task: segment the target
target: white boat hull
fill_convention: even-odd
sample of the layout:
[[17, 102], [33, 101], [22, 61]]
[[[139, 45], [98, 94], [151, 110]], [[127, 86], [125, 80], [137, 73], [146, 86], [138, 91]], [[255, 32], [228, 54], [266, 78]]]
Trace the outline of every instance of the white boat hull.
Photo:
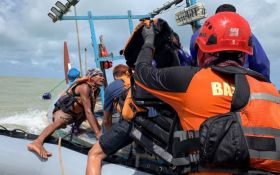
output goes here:
[[[53, 154], [48, 160], [44, 160], [40, 158], [35, 154], [27, 150], [26, 145], [32, 141], [24, 139], [0, 135], [0, 174], [3, 175], [62, 175], [62, 167], [60, 164], [60, 158], [58, 152], [58, 145], [45, 143], [44, 147]], [[87, 155], [71, 150], [67, 148], [61, 147], [61, 159], [63, 163], [63, 167], [64, 175], [85, 175], [87, 158]], [[119, 175], [148, 175], [148, 173], [142, 172], [129, 167], [126, 167], [121, 165], [106, 163], [102, 167], [102, 175], [112, 175], [110, 174]]]

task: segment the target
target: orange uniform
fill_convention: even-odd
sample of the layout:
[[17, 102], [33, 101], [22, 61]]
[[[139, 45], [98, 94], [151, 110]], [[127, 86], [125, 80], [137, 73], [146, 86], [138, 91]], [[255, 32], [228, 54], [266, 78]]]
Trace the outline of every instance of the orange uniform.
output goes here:
[[254, 147], [254, 143], [248, 143], [248, 147], [250, 155], [250, 164], [252, 167], [280, 173], [280, 146], [278, 142], [280, 131], [280, 97], [275, 87], [270, 83], [265, 81], [264, 77], [258, 73], [237, 67], [233, 67], [223, 68], [229, 72], [223, 72], [215, 71], [215, 68], [179, 67], [174, 67], [159, 69], [152, 67], [151, 62], [152, 58], [153, 46], [147, 44], [143, 46], [138, 58], [135, 70], [135, 79], [137, 84], [146, 90], [172, 106], [178, 114], [181, 125], [185, 131], [194, 130], [198, 130], [203, 122], [209, 118], [232, 111], [232, 104], [234, 93], [236, 89], [234, 76], [238, 74], [245, 74], [249, 87], [247, 92], [235, 98], [248, 97], [245, 107], [241, 105], [240, 118], [240, 123], [244, 131], [245, 136], [254, 136], [253, 139], [247, 140], [254, 142], [267, 138], [271, 138], [269, 146], [265, 145], [262, 151], [262, 145]]

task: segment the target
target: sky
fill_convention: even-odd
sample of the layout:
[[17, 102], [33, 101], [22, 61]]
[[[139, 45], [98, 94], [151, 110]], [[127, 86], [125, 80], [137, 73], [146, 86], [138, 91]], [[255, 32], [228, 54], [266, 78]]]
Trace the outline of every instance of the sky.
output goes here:
[[[73, 67], [78, 67], [78, 51], [76, 30], [74, 21], [68, 21], [64, 20], [53, 23], [47, 15], [51, 8], [55, 4], [56, 0], [0, 0], [0, 76], [22, 76], [52, 78], [63, 78], [63, 42], [67, 41], [69, 50], [70, 58]], [[200, 0], [205, 4], [208, 16], [213, 15], [217, 7], [224, 3], [228, 3], [232, 4], [237, 8], [237, 12], [246, 18], [250, 24], [252, 31], [262, 45], [270, 61], [271, 67], [271, 80], [280, 90], [280, 57], [279, 59], [280, 52], [279, 45], [280, 37], [279, 33], [280, 23], [280, 16], [278, 13], [280, 10], [280, 0]], [[76, 6], [78, 16], [86, 16], [89, 10], [95, 15], [126, 15], [128, 10], [132, 10], [132, 15], [144, 15], [163, 5], [168, 0], [85, 0], [81, 0]], [[128, 20], [112, 20], [110, 21], [95, 21], [94, 23], [97, 37], [102, 34], [108, 51], [118, 56], [119, 50], [123, 48], [129, 36]], [[168, 10], [157, 16], [168, 21], [170, 26], [179, 34], [184, 49], [188, 50], [192, 31], [190, 26], [177, 26], [175, 20], [174, 14], [185, 7], [185, 1], [183, 3], [173, 6]], [[94, 67], [94, 52], [91, 43], [90, 29], [88, 21], [78, 21], [81, 50], [81, 55], [83, 63], [85, 59], [85, 47], [88, 50], [87, 55], [89, 67]], [[74, 10], [72, 9], [65, 15], [74, 16]], [[134, 26], [138, 21], [134, 19]], [[66, 0], [61, 0], [62, 3], [66, 3]], [[115, 65], [123, 61], [118, 61]]]

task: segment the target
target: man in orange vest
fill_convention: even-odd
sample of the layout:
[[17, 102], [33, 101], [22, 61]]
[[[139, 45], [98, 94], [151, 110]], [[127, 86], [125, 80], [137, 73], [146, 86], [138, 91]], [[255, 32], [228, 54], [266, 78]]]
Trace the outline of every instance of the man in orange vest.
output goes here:
[[[206, 20], [201, 29], [195, 46], [198, 47], [198, 54], [197, 59], [199, 67], [174, 67], [158, 69], [152, 66], [151, 62], [153, 58], [154, 48], [154, 39], [155, 33], [153, 27], [144, 27], [142, 34], [145, 41], [138, 56], [135, 68], [135, 79], [136, 84], [172, 106], [178, 114], [181, 125], [184, 131], [199, 131], [200, 143], [207, 143], [205, 147], [200, 148], [200, 161], [210, 165], [216, 163], [236, 165], [242, 164], [259, 169], [280, 173], [280, 146], [278, 140], [280, 132], [280, 97], [278, 92], [274, 85], [268, 82], [264, 76], [256, 72], [242, 67], [245, 61], [246, 54], [252, 55], [253, 51], [251, 30], [247, 21], [237, 13], [229, 12], [222, 12], [213, 16]], [[213, 129], [227, 129], [233, 134], [224, 138], [220, 135], [225, 132], [216, 132], [211, 136], [219, 136], [230, 141], [219, 140], [223, 144], [214, 143], [220, 147], [212, 147], [207, 145], [212, 144], [210, 135], [203, 135], [208, 132], [212, 128], [211, 122], [218, 126]], [[215, 148], [213, 155], [209, 155], [209, 149]], [[221, 123], [214, 123], [219, 120]], [[230, 152], [230, 156], [225, 154]], [[221, 121], [228, 121], [224, 123]]]
[[[113, 154], [120, 149], [128, 145], [133, 141], [130, 137], [132, 127], [132, 123], [131, 121], [136, 111], [145, 111], [135, 105], [132, 101], [131, 93], [130, 88], [131, 84], [130, 79], [130, 74], [128, 66], [121, 64], [118, 65], [113, 68], [113, 75], [115, 80], [111, 83], [108, 86], [105, 90], [104, 111], [103, 123], [104, 131], [99, 139], [96, 144], [94, 144], [88, 154], [87, 166], [86, 175], [94, 175], [101, 174], [101, 164], [103, 159], [108, 156]], [[114, 108], [120, 113], [120, 120], [116, 123], [112, 125], [112, 114]]]
[[32, 151], [36, 153], [41, 157], [46, 159], [52, 155], [51, 153], [46, 150], [43, 146], [44, 140], [50, 135], [58, 128], [65, 128], [69, 124], [74, 123], [80, 125], [86, 118], [98, 139], [100, 137], [101, 133], [100, 127], [97, 120], [94, 116], [94, 109], [97, 97], [99, 93], [99, 87], [103, 85], [104, 78], [103, 74], [100, 70], [96, 69], [92, 69], [87, 71], [86, 76], [76, 80], [76, 83], [71, 86], [57, 101], [55, 104], [55, 107], [53, 111], [53, 123], [49, 124], [38, 137], [31, 143], [27, 145], [28, 150]]
[[112, 116], [113, 110], [114, 108], [118, 111], [117, 112], [121, 113], [123, 104], [119, 103], [123, 103], [127, 94], [125, 94], [126, 90], [130, 87], [130, 78], [131, 77], [127, 76], [128, 72], [128, 66], [121, 64], [118, 65], [113, 68], [113, 73], [114, 81], [109, 84], [106, 88], [105, 90], [104, 107], [103, 125], [106, 130], [110, 129], [112, 125]]

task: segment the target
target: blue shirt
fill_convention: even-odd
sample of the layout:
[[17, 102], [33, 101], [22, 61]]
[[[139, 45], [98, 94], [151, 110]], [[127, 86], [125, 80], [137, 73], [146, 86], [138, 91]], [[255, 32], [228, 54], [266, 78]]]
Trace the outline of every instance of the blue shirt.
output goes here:
[[177, 53], [180, 61], [180, 65], [183, 66], [188, 66], [193, 65], [193, 61], [192, 57], [181, 48], [177, 51]]
[[[260, 73], [266, 77], [269, 82], [270, 80], [270, 63], [268, 58], [264, 50], [261, 45], [257, 39], [254, 35], [252, 35], [253, 51], [253, 55], [246, 55], [246, 58], [244, 66], [245, 67]], [[193, 61], [196, 62], [197, 55], [197, 51], [195, 47], [195, 43], [197, 38], [199, 34], [199, 30], [196, 30], [192, 36], [191, 38], [190, 45], [190, 51]]]
[[105, 90], [104, 105], [104, 111], [108, 112], [112, 112], [113, 110], [113, 103], [116, 98], [120, 97], [120, 96], [125, 89], [124, 86], [124, 82], [121, 80], [115, 80], [107, 86]]
[[[108, 112], [112, 112], [114, 107], [113, 104], [114, 100], [122, 95], [123, 91], [125, 90], [124, 86], [124, 82], [121, 80], [115, 80], [107, 86], [105, 90], [104, 107], [104, 111]], [[150, 107], [149, 106], [148, 115], [150, 117], [154, 117], [158, 115], [157, 111], [154, 108]]]

